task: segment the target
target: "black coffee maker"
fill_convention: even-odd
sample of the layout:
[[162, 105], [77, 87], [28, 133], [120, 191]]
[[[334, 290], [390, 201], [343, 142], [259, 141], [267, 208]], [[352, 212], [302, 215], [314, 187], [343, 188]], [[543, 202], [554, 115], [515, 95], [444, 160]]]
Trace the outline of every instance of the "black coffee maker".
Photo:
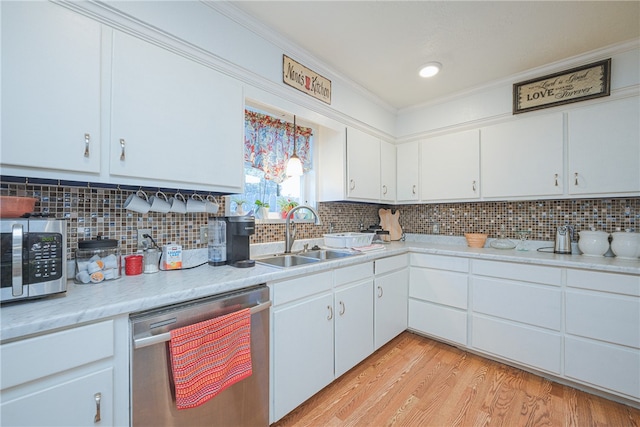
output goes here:
[[255, 266], [255, 261], [250, 260], [250, 236], [255, 233], [255, 218], [252, 216], [230, 216], [225, 218], [226, 223], [226, 239], [227, 245], [226, 249], [227, 259], [227, 264], [235, 267], [242, 268], [251, 267]]

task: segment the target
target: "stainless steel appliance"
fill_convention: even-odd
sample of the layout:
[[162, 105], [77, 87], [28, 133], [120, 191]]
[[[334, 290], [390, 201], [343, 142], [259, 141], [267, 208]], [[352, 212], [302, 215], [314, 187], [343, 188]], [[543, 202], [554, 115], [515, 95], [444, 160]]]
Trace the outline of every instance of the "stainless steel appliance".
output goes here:
[[0, 299], [2, 303], [40, 297], [58, 293], [66, 292], [67, 280], [66, 254], [67, 250], [66, 220], [52, 219], [2, 218], [0, 223], [1, 241], [1, 255], [0, 274], [1, 280]]
[[[160, 308], [130, 316], [133, 336], [132, 367], [132, 426], [269, 426], [269, 309], [271, 304], [266, 284], [238, 291]], [[169, 357], [168, 343], [171, 330], [190, 325], [234, 312], [246, 308], [251, 308], [251, 341], [252, 375], [228, 388], [202, 405], [191, 409], [177, 410]]]
[[227, 264], [238, 268], [253, 267], [256, 262], [250, 259], [250, 236], [255, 233], [255, 218], [252, 216], [230, 216], [224, 218], [227, 224], [226, 229], [226, 254]]
[[573, 228], [569, 225], [565, 225], [557, 227], [556, 237], [555, 235], [554, 253], [561, 254], [572, 254], [571, 242], [573, 237]]

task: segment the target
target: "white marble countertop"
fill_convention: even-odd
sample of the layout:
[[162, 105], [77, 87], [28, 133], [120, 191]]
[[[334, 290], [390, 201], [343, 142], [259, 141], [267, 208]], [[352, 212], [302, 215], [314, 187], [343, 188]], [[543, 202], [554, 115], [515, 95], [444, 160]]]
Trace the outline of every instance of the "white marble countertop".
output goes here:
[[[3, 342], [51, 330], [146, 310], [183, 301], [237, 290], [259, 284], [354, 264], [411, 251], [419, 253], [437, 254], [482, 259], [584, 269], [638, 275], [640, 284], [640, 260], [625, 260], [607, 257], [589, 257], [581, 255], [560, 255], [531, 251], [501, 250], [489, 248], [475, 249], [466, 247], [463, 240], [448, 238], [429, 238], [409, 235], [406, 242], [394, 242], [385, 245], [385, 249], [356, 256], [292, 268], [282, 269], [259, 264], [252, 268], [240, 269], [228, 266], [216, 267], [205, 265], [189, 269], [123, 277], [117, 280], [87, 285], [78, 285], [70, 281], [66, 294], [39, 299], [5, 304], [0, 309], [0, 338]], [[279, 251], [279, 247], [272, 244], [252, 249], [252, 258]]]

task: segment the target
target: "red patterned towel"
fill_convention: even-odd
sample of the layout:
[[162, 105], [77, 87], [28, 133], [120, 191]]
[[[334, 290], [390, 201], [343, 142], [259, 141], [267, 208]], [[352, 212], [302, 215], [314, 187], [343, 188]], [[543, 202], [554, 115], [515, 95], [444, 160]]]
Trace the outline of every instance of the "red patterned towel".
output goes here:
[[251, 318], [250, 309], [247, 308], [230, 314], [171, 331], [170, 350], [173, 375], [175, 386], [177, 410], [196, 407], [204, 403], [235, 383], [251, 375], [252, 371], [250, 340]]

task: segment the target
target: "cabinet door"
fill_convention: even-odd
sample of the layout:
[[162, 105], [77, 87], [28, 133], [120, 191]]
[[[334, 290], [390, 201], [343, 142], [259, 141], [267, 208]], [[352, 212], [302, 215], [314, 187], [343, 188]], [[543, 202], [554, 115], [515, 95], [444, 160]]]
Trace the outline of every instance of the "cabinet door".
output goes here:
[[273, 413], [274, 421], [278, 420], [328, 384], [334, 379], [334, 355], [333, 328], [334, 322], [333, 295], [326, 294], [296, 304], [274, 309], [273, 314]]
[[396, 149], [395, 145], [382, 141], [380, 143], [380, 150], [381, 162], [380, 166], [381, 172], [381, 182], [380, 199], [383, 201], [394, 202], [396, 198]]
[[112, 112], [110, 175], [147, 179], [155, 185], [158, 180], [180, 183], [201, 185], [203, 189], [238, 192], [243, 189], [243, 104], [242, 89], [239, 83], [205, 66], [131, 36], [115, 31], [113, 45]]
[[481, 177], [483, 197], [518, 197], [563, 195], [562, 175], [563, 167], [563, 113], [557, 113], [517, 119], [481, 129]]
[[100, 95], [101, 73], [101, 24], [49, 2], [1, 2], [2, 36], [2, 138], [2, 165], [95, 173], [100, 173]]
[[568, 190], [570, 194], [629, 193], [640, 193], [640, 102], [637, 96], [626, 99], [604, 103], [571, 111], [568, 115], [568, 181]]
[[374, 344], [373, 331], [373, 280], [370, 279], [335, 291], [335, 376], [338, 377], [369, 356], [373, 351]]
[[375, 338], [375, 349], [379, 348], [403, 331], [407, 329], [407, 309], [408, 287], [409, 276], [407, 267], [404, 269], [375, 278], [375, 322], [374, 326]]
[[480, 161], [479, 130], [472, 130], [463, 132], [431, 138], [421, 142], [421, 159], [420, 163], [421, 177], [420, 186], [421, 200], [426, 201], [468, 199], [477, 199], [480, 195], [479, 175]]
[[397, 201], [416, 201], [419, 197], [419, 190], [418, 186], [419, 182], [419, 142], [414, 142], [396, 146], [397, 162]]
[[[27, 393], [15, 399], [3, 397], [1, 408], [1, 424], [6, 426], [27, 425], [54, 426], [78, 426], [103, 425], [107, 426], [114, 425], [113, 410], [113, 368], [107, 368], [102, 370], [77, 377], [46, 388], [41, 388], [31, 393]], [[99, 423], [94, 419], [98, 413], [97, 406], [98, 392], [100, 401], [100, 419]]]
[[347, 133], [347, 194], [350, 199], [380, 200], [380, 141], [374, 137], [356, 129], [348, 128]]

